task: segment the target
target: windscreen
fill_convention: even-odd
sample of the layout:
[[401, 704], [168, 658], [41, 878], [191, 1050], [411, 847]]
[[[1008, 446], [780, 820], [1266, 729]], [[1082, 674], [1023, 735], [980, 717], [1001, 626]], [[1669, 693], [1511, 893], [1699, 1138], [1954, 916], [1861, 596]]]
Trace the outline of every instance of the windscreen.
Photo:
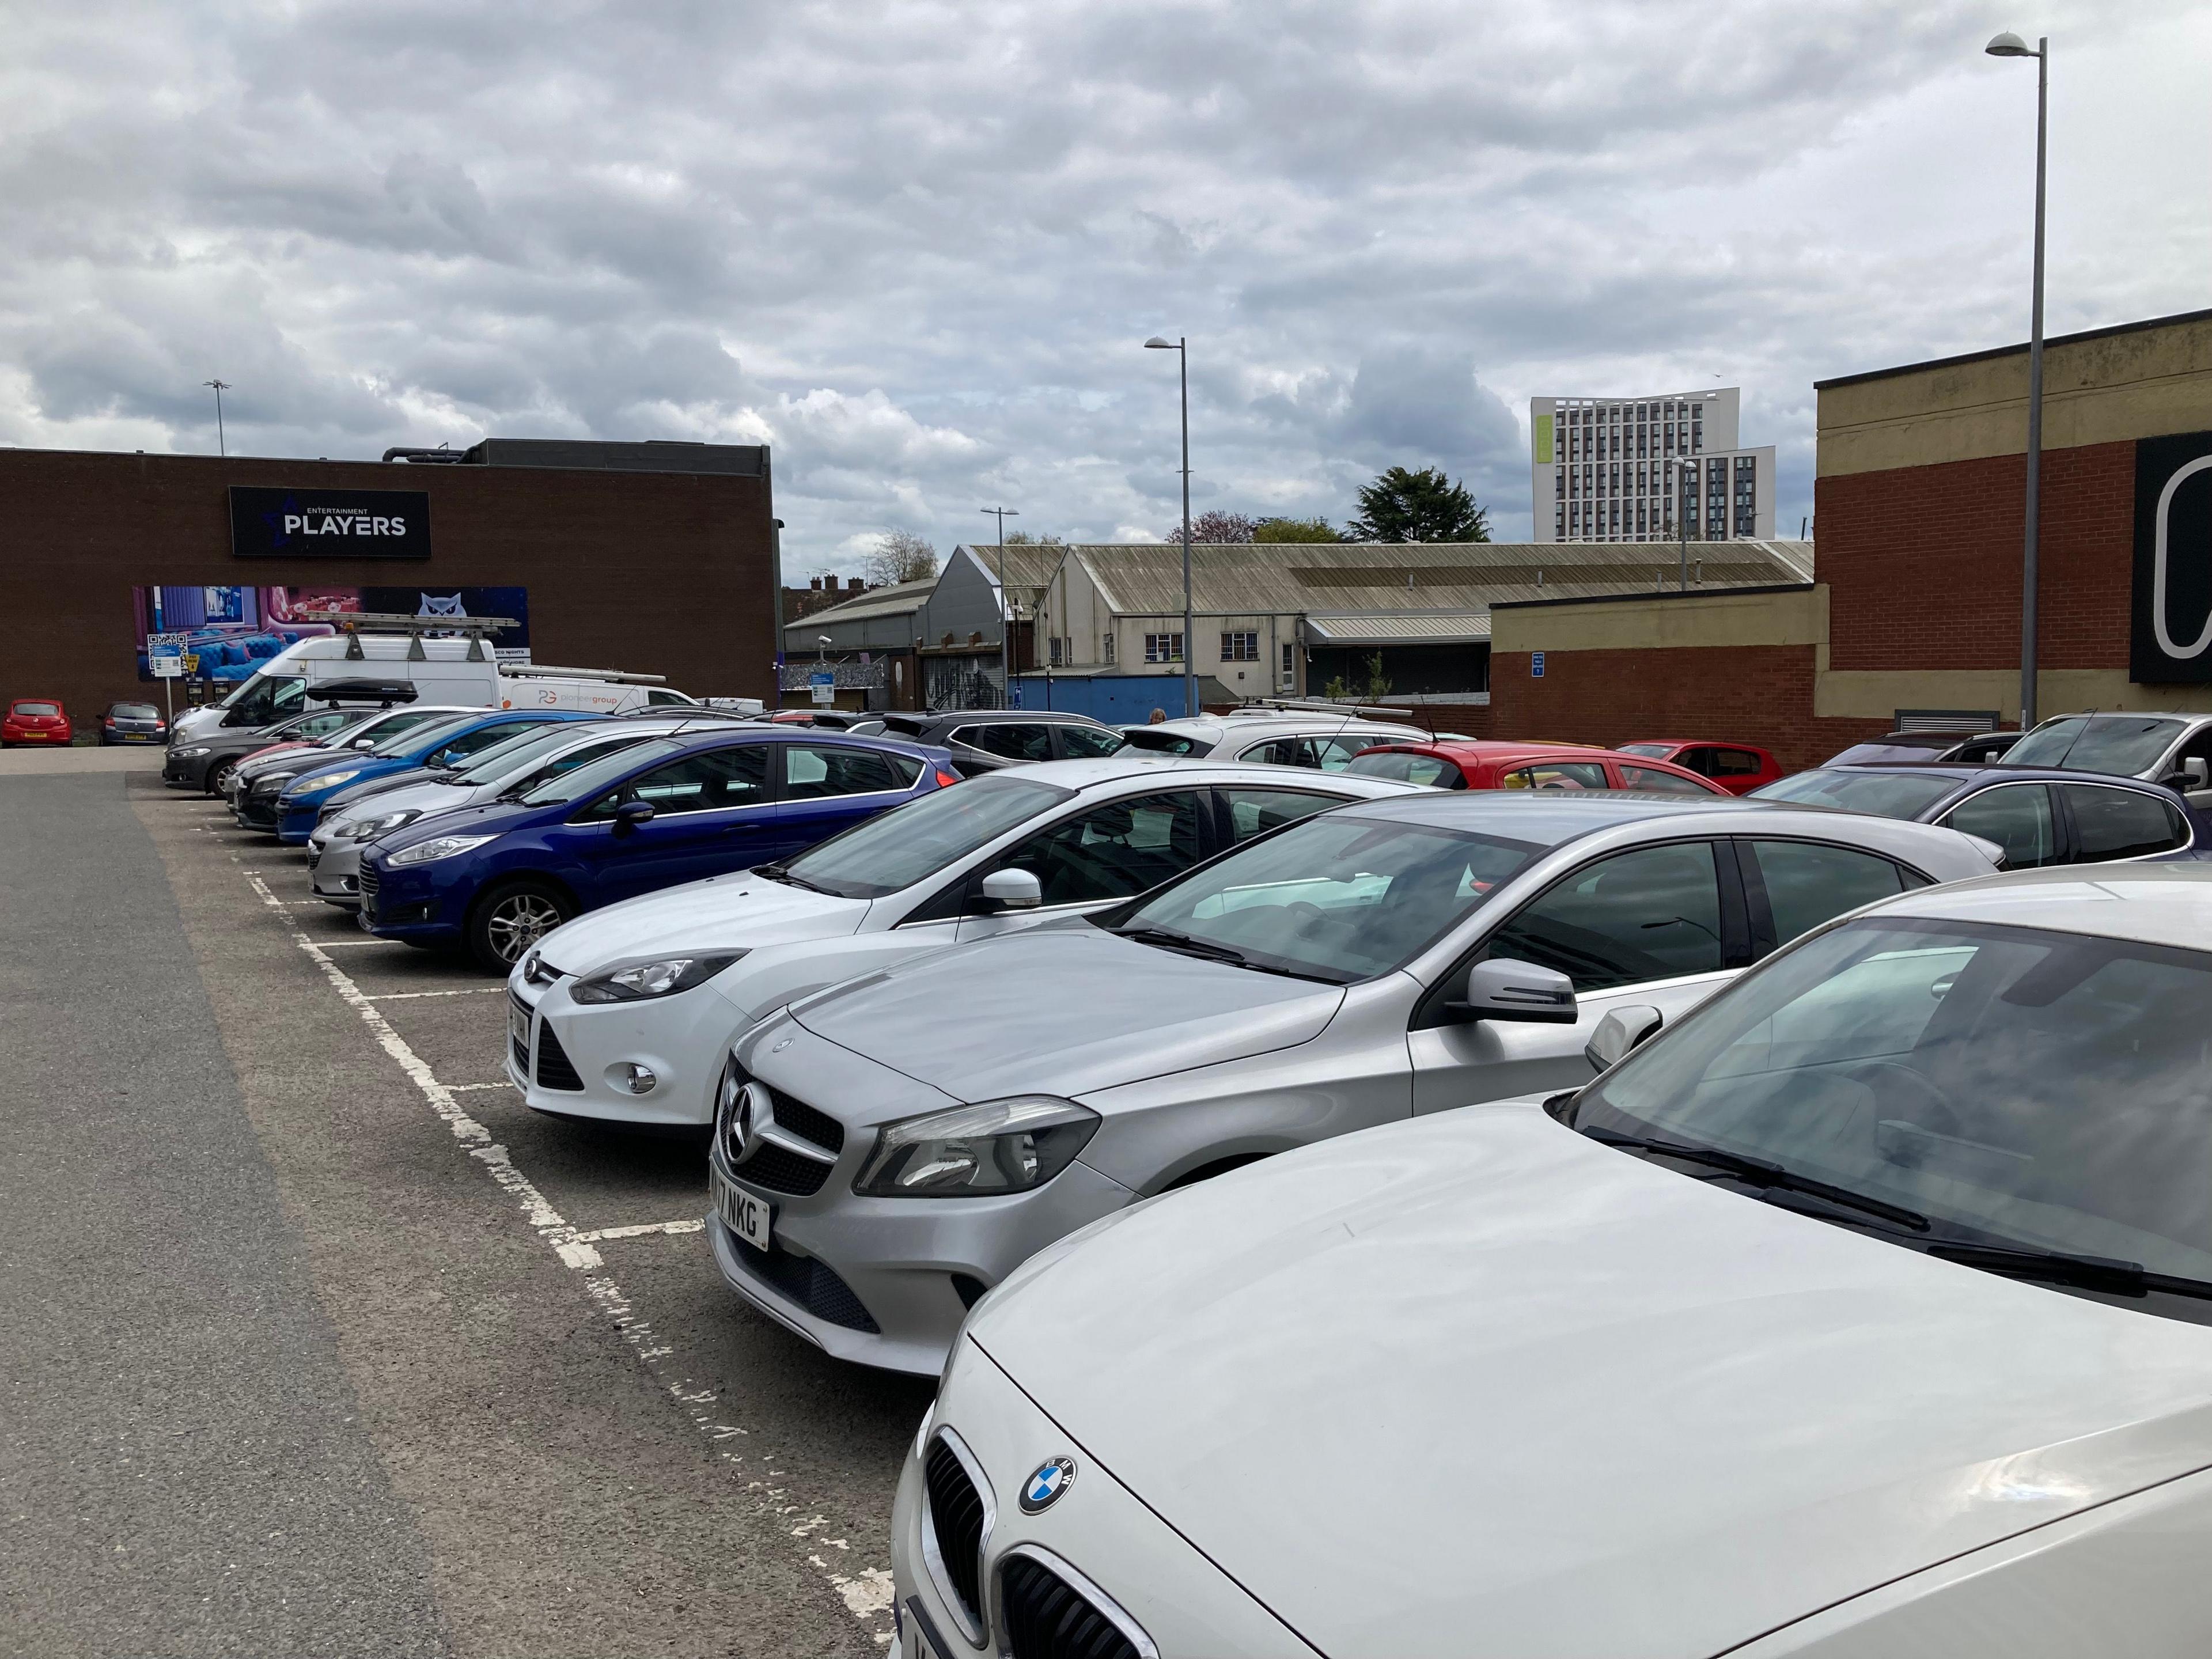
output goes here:
[[149, 720], [160, 718], [160, 711], [152, 705], [146, 703], [118, 703], [111, 712], [118, 719]]
[[432, 751], [457, 733], [460, 727], [478, 717], [475, 713], [439, 718], [409, 731], [380, 738], [369, 752], [381, 757], [416, 759]]
[[1924, 775], [1820, 769], [1789, 776], [1753, 792], [1753, 798], [1816, 805], [1892, 818], [1911, 820], [1959, 787], [1960, 778], [1948, 774]]
[[443, 781], [459, 787], [495, 782], [518, 774], [552, 753], [577, 743], [586, 733], [587, 723], [556, 722], [524, 730], [471, 757], [466, 767], [447, 775]]
[[1617, 752], [1650, 758], [1667, 759], [1670, 755], [1670, 745], [1658, 744], [1632, 743], [1620, 745]]
[[2152, 766], [2182, 732], [2183, 722], [2169, 718], [2132, 716], [2099, 716], [2063, 718], [2041, 726], [2014, 744], [2003, 756], [2008, 765], [2049, 767], [2121, 775], [2136, 775]]
[[635, 769], [674, 752], [678, 745], [665, 738], [647, 740], [623, 749], [547, 780], [521, 797], [522, 804], [532, 805], [562, 804], [593, 796], [629, 775]]
[[1753, 974], [1578, 1096], [1571, 1117], [1577, 1129], [1652, 1135], [1761, 1159], [1926, 1217], [1929, 1226], [1898, 1241], [1940, 1246], [1947, 1239], [2094, 1256], [2198, 1280], [2212, 1278], [2212, 1042], [2203, 1014], [2212, 1005], [2212, 955], [2075, 934], [1942, 921], [1869, 917], [1817, 937]]
[[1117, 924], [1127, 934], [1153, 929], [1234, 951], [1254, 964], [1343, 984], [1392, 971], [1461, 921], [1541, 849], [1530, 842], [1334, 811], [1262, 838], [1168, 886]]
[[1012, 829], [1074, 797], [1070, 791], [1025, 779], [986, 778], [934, 792], [903, 807], [860, 823], [803, 854], [787, 866], [790, 874], [805, 884], [844, 897], [872, 898], [901, 890], [936, 874]]

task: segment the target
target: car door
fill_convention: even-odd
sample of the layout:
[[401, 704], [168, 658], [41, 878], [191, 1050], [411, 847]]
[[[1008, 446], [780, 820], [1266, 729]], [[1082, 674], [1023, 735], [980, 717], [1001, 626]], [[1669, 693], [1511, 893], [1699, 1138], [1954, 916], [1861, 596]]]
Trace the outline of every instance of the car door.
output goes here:
[[[759, 862], [752, 848], [767, 841], [775, 811], [770, 779], [770, 744], [757, 742], [687, 752], [601, 795], [570, 819], [570, 828], [595, 890], [592, 903], [602, 904]], [[617, 808], [634, 800], [649, 803], [655, 809], [652, 818], [624, 832], [616, 822]]]
[[1120, 733], [1106, 728], [1070, 722], [1054, 724], [1050, 728], [1055, 741], [1058, 757], [1072, 759], [1103, 758], [1118, 752], [1123, 740]]
[[1928, 883], [1927, 877], [1863, 848], [1809, 839], [1747, 838], [1735, 843], [1744, 887], [1754, 962], [1836, 916]]
[[[1727, 841], [1689, 840], [1637, 847], [1606, 854], [1564, 876], [1492, 926], [1477, 947], [1421, 1000], [1408, 1035], [1416, 1115], [1518, 1094], [1578, 1086], [1593, 1074], [1582, 1050], [1607, 1012], [1628, 1003], [1656, 1006], [1669, 1022], [1685, 1014], [1735, 975], [1751, 957], [1748, 920], [1734, 851]], [[1573, 1025], [1494, 1021], [1449, 1023], [1442, 1006], [1468, 966], [1492, 957], [1528, 962], [1565, 972], [1577, 987], [1577, 1019]]]
[[1315, 813], [1357, 798], [1334, 794], [1321, 789], [1278, 788], [1240, 785], [1217, 787], [1218, 829], [1224, 848], [1232, 847]]
[[[1132, 896], [1188, 869], [1212, 853], [1216, 843], [1211, 791], [1200, 787], [1157, 790], [1087, 804], [1042, 827], [963, 878], [957, 939], [964, 943]], [[996, 871], [1025, 870], [1038, 878], [1042, 904], [1034, 910], [1003, 912], [981, 896], [982, 878]]]
[[2062, 821], [2053, 804], [2051, 786], [2041, 781], [1998, 785], [1972, 794], [1936, 820], [1941, 825], [1996, 843], [2003, 849], [2006, 870], [2032, 869], [2062, 861], [2064, 856], [2061, 836]]
[[2181, 849], [2190, 845], [2191, 831], [2178, 799], [2167, 800], [2161, 793], [2100, 784], [2069, 782], [2057, 786], [2072, 833], [2070, 863], [2087, 864], [2146, 858]]
[[859, 744], [814, 740], [782, 744], [782, 780], [772, 831], [757, 862], [785, 860], [908, 799], [922, 770], [920, 760]]

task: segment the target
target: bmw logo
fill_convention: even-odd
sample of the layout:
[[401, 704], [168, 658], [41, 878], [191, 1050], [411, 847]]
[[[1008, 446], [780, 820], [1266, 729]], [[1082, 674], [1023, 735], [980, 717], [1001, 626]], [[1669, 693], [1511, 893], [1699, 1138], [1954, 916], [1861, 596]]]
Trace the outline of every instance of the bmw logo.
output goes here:
[[1019, 1509], [1026, 1515], [1037, 1515], [1054, 1504], [1073, 1484], [1077, 1472], [1074, 1459], [1063, 1455], [1050, 1459], [1034, 1471], [1025, 1480], [1018, 1500]]

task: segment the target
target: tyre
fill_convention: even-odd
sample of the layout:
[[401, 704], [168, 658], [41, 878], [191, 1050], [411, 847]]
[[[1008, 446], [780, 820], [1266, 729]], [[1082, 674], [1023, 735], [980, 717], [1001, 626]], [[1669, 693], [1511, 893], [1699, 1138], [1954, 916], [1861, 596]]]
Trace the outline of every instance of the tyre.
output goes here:
[[204, 775], [205, 793], [211, 796], [222, 795], [225, 785], [237, 763], [232, 759], [216, 763]]
[[470, 956], [484, 969], [504, 976], [540, 937], [578, 914], [573, 899], [552, 884], [527, 878], [501, 882], [483, 895], [471, 909], [465, 933]]

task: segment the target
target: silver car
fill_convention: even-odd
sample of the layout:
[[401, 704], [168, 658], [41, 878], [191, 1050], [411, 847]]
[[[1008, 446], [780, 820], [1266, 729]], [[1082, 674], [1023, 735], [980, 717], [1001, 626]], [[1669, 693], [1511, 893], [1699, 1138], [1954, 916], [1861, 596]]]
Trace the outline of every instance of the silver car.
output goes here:
[[1431, 732], [1409, 723], [1382, 721], [1350, 709], [1340, 713], [1283, 710], [1264, 707], [1121, 728], [1125, 754], [1139, 752], [1291, 766], [1334, 772], [1343, 770], [1360, 751], [1380, 744], [1431, 741]]
[[713, 1249], [726, 1279], [753, 1304], [842, 1358], [933, 1376], [969, 1306], [1036, 1249], [1135, 1200], [1308, 1142], [1422, 1113], [1588, 1081], [1584, 1048], [1609, 1010], [1631, 1004], [1675, 1019], [1752, 962], [1837, 914], [1913, 887], [1990, 873], [1997, 865], [1990, 844], [1935, 826], [1729, 799], [1473, 792], [1359, 803], [1313, 816], [1237, 848], [1141, 897], [1086, 918], [954, 948], [800, 1000], [738, 1037], [720, 1084], [710, 1152]]

